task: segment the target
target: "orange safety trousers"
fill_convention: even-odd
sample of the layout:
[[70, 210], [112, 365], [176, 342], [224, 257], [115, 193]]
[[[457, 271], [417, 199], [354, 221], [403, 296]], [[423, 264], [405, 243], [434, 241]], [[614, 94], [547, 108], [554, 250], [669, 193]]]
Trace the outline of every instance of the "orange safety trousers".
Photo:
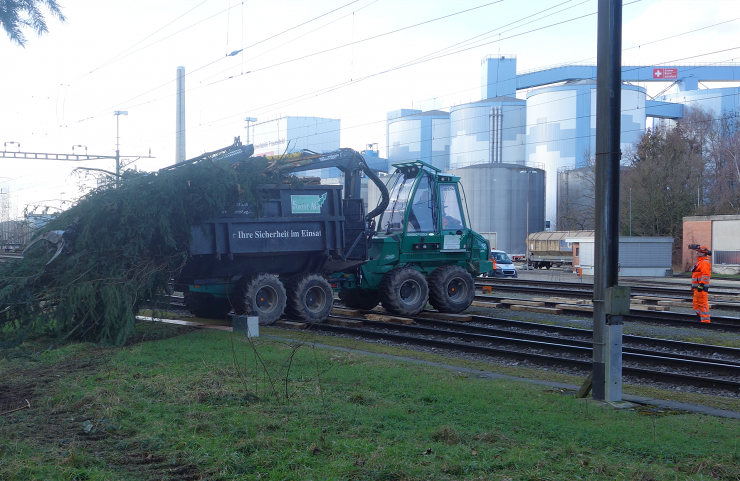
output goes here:
[[707, 292], [702, 291], [694, 290], [693, 295], [693, 306], [695, 311], [699, 316], [702, 323], [710, 323], [710, 316], [709, 311], [708, 296]]

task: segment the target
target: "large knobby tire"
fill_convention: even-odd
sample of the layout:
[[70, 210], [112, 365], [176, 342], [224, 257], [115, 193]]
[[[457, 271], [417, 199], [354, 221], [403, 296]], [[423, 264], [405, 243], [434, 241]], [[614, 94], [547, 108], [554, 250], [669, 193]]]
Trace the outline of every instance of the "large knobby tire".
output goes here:
[[378, 291], [369, 289], [361, 289], [356, 289], [343, 290], [339, 292], [339, 297], [343, 304], [348, 308], [364, 310], [370, 310], [377, 306], [380, 301]]
[[260, 273], [241, 280], [234, 288], [231, 299], [236, 315], [250, 315], [259, 317], [259, 325], [268, 326], [272, 324], [281, 317], [286, 306], [286, 290], [277, 275]]
[[382, 279], [379, 286], [379, 293], [382, 306], [388, 311], [399, 316], [411, 317], [415, 316], [425, 308], [428, 299], [429, 291], [426, 278], [422, 273], [411, 268], [402, 268], [392, 270], [385, 275]]
[[189, 312], [197, 317], [215, 319], [224, 319], [227, 314], [231, 311], [231, 304], [228, 298], [218, 298], [209, 294], [194, 292], [184, 292], [184, 302]]
[[467, 309], [471, 304], [474, 298], [475, 292], [475, 285], [472, 277], [467, 271], [460, 267], [455, 265], [448, 265], [436, 269], [428, 278], [429, 290], [429, 303], [440, 312], [447, 313], [459, 313]]
[[289, 319], [311, 322], [322, 322], [326, 320], [333, 306], [333, 291], [328, 281], [321, 276], [316, 274], [299, 275], [286, 283], [287, 301], [285, 312]]

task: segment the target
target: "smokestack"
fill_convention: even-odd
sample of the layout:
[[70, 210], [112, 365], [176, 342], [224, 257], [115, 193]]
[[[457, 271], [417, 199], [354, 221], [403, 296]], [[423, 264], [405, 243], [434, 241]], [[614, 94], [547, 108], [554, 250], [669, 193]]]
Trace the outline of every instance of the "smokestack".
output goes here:
[[182, 65], [177, 68], [177, 81], [176, 122], [176, 163], [182, 162], [186, 160], [185, 143], [185, 69]]

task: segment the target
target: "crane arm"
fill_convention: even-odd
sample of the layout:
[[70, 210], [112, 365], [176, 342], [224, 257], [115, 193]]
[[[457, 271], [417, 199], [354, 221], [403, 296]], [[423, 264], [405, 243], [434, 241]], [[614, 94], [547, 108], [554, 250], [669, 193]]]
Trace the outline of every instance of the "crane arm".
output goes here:
[[379, 188], [381, 195], [381, 202], [375, 209], [366, 215], [366, 220], [370, 221], [385, 210], [389, 202], [389, 194], [386, 186], [370, 168], [361, 154], [351, 148], [342, 148], [335, 151], [321, 154], [307, 150], [280, 156], [267, 156], [266, 158], [270, 163], [265, 172], [280, 172], [291, 173], [336, 167], [345, 174], [345, 198], [361, 198], [361, 190], [360, 173], [363, 172]]

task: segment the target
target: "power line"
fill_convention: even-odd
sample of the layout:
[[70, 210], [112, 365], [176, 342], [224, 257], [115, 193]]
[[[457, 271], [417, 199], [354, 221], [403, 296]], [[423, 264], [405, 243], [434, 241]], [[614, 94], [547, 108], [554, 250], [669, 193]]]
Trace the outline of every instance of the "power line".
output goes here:
[[[185, 74], [189, 75], [231, 56], [233, 56], [242, 51], [260, 44], [316, 20], [361, 0], [353, 0], [347, 4], [306, 21], [253, 44], [238, 51], [235, 51], [228, 54]], [[143, 93], [122, 102], [118, 103], [112, 107], [104, 109], [93, 115], [77, 121], [77, 123], [95, 118], [99, 115], [108, 111], [123, 103], [133, 100], [172, 83], [172, 81], [168, 81]], [[145, 48], [172, 36], [200, 23], [223, 13], [237, 6], [234, 5], [216, 14], [188, 27], [149, 45]], [[144, 49], [143, 48], [127, 55], [131, 55]], [[162, 98], [170, 97], [168, 96]]]
[[465, 13], [495, 4], [503, 2], [505, 0], [498, 0], [479, 6], [464, 10], [451, 14], [415, 24], [388, 32], [345, 44], [309, 54], [304, 55], [296, 58], [249, 71], [237, 76], [233, 76], [225, 79], [208, 84], [206, 86], [212, 85], [248, 74], [262, 71], [297, 61], [302, 60], [329, 52], [382, 37], [402, 31]]
[[[342, 16], [323, 25], [292, 39], [269, 50], [265, 51], [246, 60], [248, 62], [253, 60], [273, 51], [322, 29], [332, 24], [364, 9], [378, 2], [380, 0], [373, 0], [373, 1], [352, 12]], [[202, 80], [201, 83], [204, 81], [231, 70], [234, 67], [230, 67]]]
[[[253, 109], [250, 109], [250, 111], [259, 110], [273, 106], [281, 105], [294, 100], [304, 98], [310, 96], [314, 96], [321, 95], [353, 83], [357, 83], [359, 81], [364, 80], [368, 78], [386, 73], [395, 69], [393, 68], [364, 77], [365, 78], [358, 79], [353, 82], [345, 82], [338, 84], [334, 86], [327, 87], [311, 92], [304, 94], [288, 99], [277, 102]], [[521, 35], [546, 28], [561, 24], [565, 22], [560, 22], [553, 24], [516, 35]], [[236, 115], [214, 120], [210, 122], [219, 122], [219, 121], [234, 117], [240, 117], [244, 115], [244, 113]], [[665, 39], [671, 38], [675, 38], [676, 36], [691, 33], [694, 31], [689, 31], [681, 34], [670, 36], [672, 37], [666, 37]], [[589, 14], [584, 16], [576, 17], [566, 21], [566, 22], [578, 19], [592, 15], [594, 14]], [[641, 0], [635, 0], [637, 1], [630, 2], [626, 5], [637, 3]], [[717, 51], [702, 55], [708, 55], [712, 53], [722, 52], [721, 51]], [[651, 43], [655, 43], [664, 39], [660, 39]], [[708, 26], [701, 29], [712, 27]], [[662, 62], [665, 63], [671, 63], [669, 62]], [[722, 24], [727, 22], [721, 22]], [[452, 53], [458, 53], [457, 51]], [[695, 56], [689, 58], [695, 58]]]
[[[517, 148], [522, 146], [526, 148], [526, 146], [546, 143], [564, 141], [592, 137], [592, 134], [579, 136], [551, 139], [546, 141], [526, 142], [516, 145], [505, 146], [502, 148]], [[387, 120], [379, 120], [341, 128], [334, 131], [330, 131], [304, 136], [300, 136], [291, 140], [298, 140], [318, 135], [349, 130], [387, 122]], [[736, 96], [738, 93], [734, 93], [696, 99], [686, 100], [684, 103], [696, 102], [718, 98]], [[592, 117], [587, 115], [561, 119], [545, 122], [544, 124], [556, 123], [583, 118]], [[539, 124], [525, 124], [521, 126], [503, 128], [502, 130], [521, 129], [538, 125]], [[533, 105], [538, 106], [566, 100], [568, 99], [555, 99]], [[637, 108], [623, 109], [622, 112], [627, 112], [642, 109], [638, 106]], [[624, 130], [623, 133], [643, 131], [643, 129], [634, 129], [632, 130]], [[446, 139], [451, 140], [451, 136], [436, 138], [433, 140]], [[590, 95], [589, 91], [578, 95]], [[472, 133], [472, 134], [488, 132], [488, 130]], [[421, 143], [422, 140], [408, 143]], [[410, 121], [413, 117], [413, 115], [407, 117]], [[523, 106], [518, 109], [525, 109], [527, 106]], [[464, 119], [467, 120], [475, 119], [476, 117]], [[487, 117], [487, 114], [478, 117]], [[470, 151], [470, 152], [483, 151], [481, 150]], [[407, 132], [413, 130], [417, 129], [409, 129]], [[722, 117], [726, 119], [732, 117]], [[449, 119], [448, 123], [453, 122]]]
[[[475, 36], [468, 39], [444, 48], [421, 57], [418, 59], [423, 59], [461, 45], [469, 43], [478, 38], [492, 33], [525, 20], [573, 1], [574, 0], [566, 0], [566, 1], [552, 7], [545, 9], [523, 18], [502, 26]], [[554, 12], [546, 16], [516, 27], [514, 29], [519, 28], [530, 23], [536, 22], [557, 14], [569, 9], [574, 8], [592, 0], [584, 0], [583, 2], [566, 8], [557, 12]], [[506, 32], [500, 32], [499, 34]]]
[[[347, 46], [355, 43], [359, 43], [410, 28], [428, 23], [479, 8], [502, 2], [503, 0], [498, 1], [487, 4], [428, 21], [413, 25], [365, 39], [354, 42], [320, 52], [318, 52], [270, 66], [247, 72], [193, 88], [186, 91], [188, 92], [211, 86], [222, 82], [240, 77], [244, 75], [302, 59]], [[464, 49], [458, 51], [419, 61], [417, 59], [383, 71], [360, 78], [351, 82], [344, 82], [330, 87], [326, 87], [310, 93], [301, 95], [288, 100], [293, 100], [308, 95], [321, 95], [343, 87], [347, 85], [355, 84], [361, 81], [396, 70], [446, 56], [470, 49]], [[571, 21], [587, 17], [595, 14], [595, 13], [590, 14], [568, 20], [512, 36], [497, 40], [498, 41], [533, 32]], [[171, 97], [173, 95], [167, 95], [162, 97], [128, 107], [129, 109]], [[627, 4], [636, 3], [643, 0], [635, 0]], [[276, 105], [285, 101], [281, 101], [272, 105]], [[107, 108], [105, 111], [111, 110]]]
[[276, 34], [272, 36], [255, 43], [245, 48], [251, 48], [255, 46], [277, 37], [300, 27], [316, 20], [330, 14], [334, 12], [342, 9], [352, 4], [356, 3], [361, 0], [354, 0], [342, 6], [312, 19], [290, 28]]
[[[328, 90], [326, 89], [328, 88], [324, 88], [322, 93], [329, 93], [327, 92], [332, 90]], [[547, 28], [554, 25], [558, 25], [557, 24], [553, 24], [542, 28]], [[332, 87], [329, 87], [329, 89], [335, 89], [338, 87], [336, 86]], [[293, 98], [299, 98], [310, 94], [304, 94], [303, 96], [295, 97]], [[269, 107], [269, 104], [268, 106], [264, 106], [259, 108], [260, 109]], [[287, 101], [280, 101], [282, 102], [279, 102], [277, 103], [281, 104]], [[223, 120], [225, 119], [220, 119], [218, 120], [214, 120], [214, 122], [218, 122], [219, 120]], [[533, 32], [531, 31], [527, 32], [525, 32], [523, 33], [528, 33]], [[347, 84], [338, 84], [341, 86]], [[711, 52], [714, 53], [720, 52], [722, 51], [718, 51], [716, 52]], [[575, 19], [580, 18], [584, 18], [582, 17], [578, 17]], [[694, 57], [687, 57], [690, 58], [696, 58]], [[294, 100], [292, 99], [288, 99], [288, 101], [290, 100]], [[634, 3], [636, 2], [632, 2], [630, 3]], [[725, 23], [727, 22], [723, 22], [721, 23]], [[687, 32], [685, 33], [689, 33], [691, 32]], [[670, 38], [674, 37], [676, 36], [673, 36]], [[244, 114], [240, 114], [240, 116], [242, 115]], [[458, 53], [456, 52], [455, 52], [453, 53]], [[532, 31], [536, 31], [536, 30], [535, 30]], [[571, 20], [573, 20], [572, 18]], [[559, 22], [558, 24], [560, 24]], [[540, 29], [536, 29], [538, 30]], [[521, 35], [520, 33], [519, 35]], [[319, 92], [318, 90], [317, 92]], [[275, 105], [274, 103], [273, 105]], [[229, 118], [228, 116], [227, 118]]]
[[[694, 58], [732, 50], [740, 49], [740, 47], [736, 47], [732, 48], [709, 52], [689, 57], [685, 57], [668, 61], [656, 63], [653, 65], [661, 65], [670, 64], [690, 58]], [[312, 92], [309, 94], [304, 94], [294, 98], [299, 98], [307, 95], [328, 93], [322, 89], [321, 90]], [[334, 90], [350, 84], [350, 82], [343, 82], [342, 84], [338, 84], [339, 87], [330, 87], [328, 88]], [[255, 109], [250, 109], [250, 111], [260, 110], [260, 109], [283, 103], [282, 101], [277, 103], [262, 107], [259, 107]], [[635, 67], [636, 68], [622, 70], [626, 72], [638, 69], [643, 67]], [[686, 71], [702, 67], [690, 67], [684, 70]], [[217, 122], [220, 120], [225, 120], [234, 116], [231, 116], [213, 121]], [[558, 100], [554, 100], [541, 103], [536, 105], [553, 102]], [[355, 82], [365, 80], [362, 78], [355, 81]], [[527, 105], [519, 108], [522, 109], [526, 109]], [[517, 77], [513, 77], [505, 80], [510, 80]], [[595, 77], [585, 78], [588, 79], [592, 79]], [[236, 116], [241, 116], [245, 114], [240, 114]], [[715, 63], [721, 63], [720, 61]]]
[[122, 55], [136, 46], [140, 44], [145, 41], [174, 23], [178, 20], [194, 10], [208, 1], [209, 0], [203, 0], [203, 1], [184, 13], [165, 25], [146, 37], [131, 46], [100, 66], [95, 68], [89, 72], [90, 74], [116, 61]]
[[119, 61], [152, 46], [180, 33], [213, 18], [226, 12], [230, 11], [230, 9], [236, 7], [236, 5], [227, 8], [217, 13], [199, 21], [191, 25], [169, 35], [147, 45], [141, 48], [127, 54], [119, 57], [98, 68], [99, 69], [115, 61]]

